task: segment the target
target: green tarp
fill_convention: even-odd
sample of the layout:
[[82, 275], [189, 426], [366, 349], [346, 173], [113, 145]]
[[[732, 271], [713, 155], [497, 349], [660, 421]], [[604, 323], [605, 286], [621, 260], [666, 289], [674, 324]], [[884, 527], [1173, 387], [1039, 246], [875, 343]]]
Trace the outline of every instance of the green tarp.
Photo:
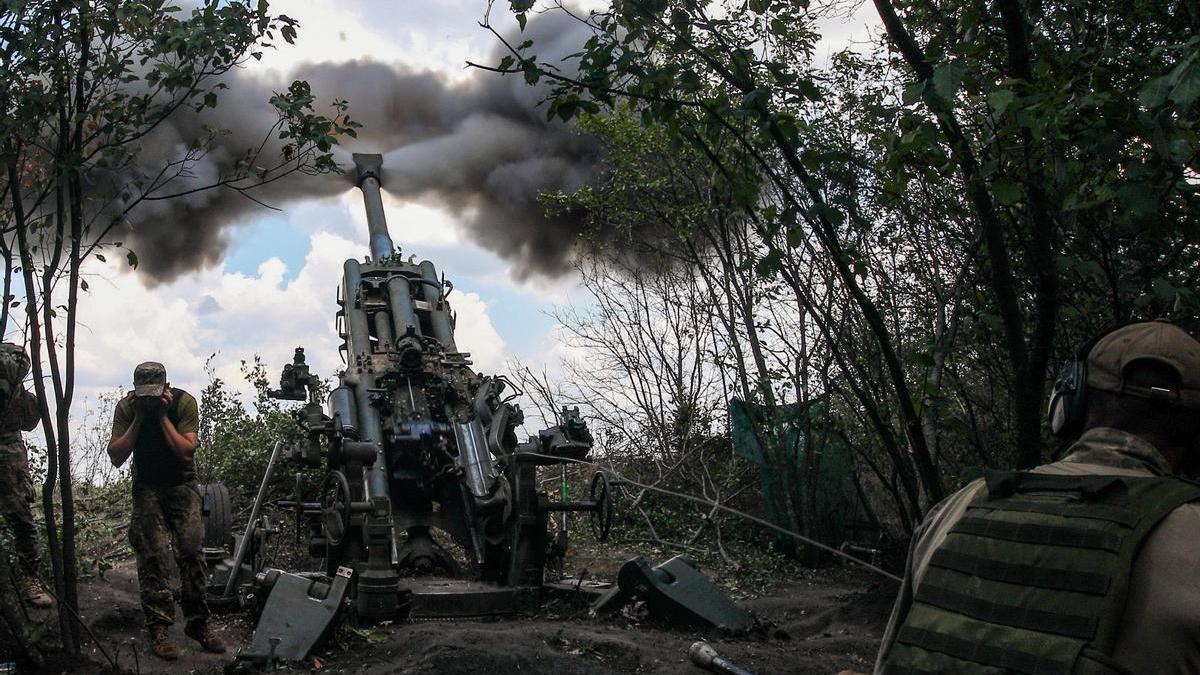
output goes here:
[[[789, 487], [797, 504], [806, 505], [803, 509], [802, 534], [835, 548], [847, 544], [874, 547], [879, 539], [880, 525], [865, 497], [858, 480], [851, 450], [842, 434], [831, 428], [823, 401], [776, 406], [773, 415], [767, 407], [732, 399], [729, 406], [734, 451], [747, 460], [759, 464], [764, 502], [770, 522], [789, 530], [792, 526], [787, 514], [785, 490]], [[792, 464], [790, 472], [765, 459], [760, 439], [767, 440], [772, 418], [780, 447], [779, 459]], [[789, 473], [799, 479], [788, 485], [777, 478]], [[806, 430], [810, 431], [811, 438], [805, 438]]]

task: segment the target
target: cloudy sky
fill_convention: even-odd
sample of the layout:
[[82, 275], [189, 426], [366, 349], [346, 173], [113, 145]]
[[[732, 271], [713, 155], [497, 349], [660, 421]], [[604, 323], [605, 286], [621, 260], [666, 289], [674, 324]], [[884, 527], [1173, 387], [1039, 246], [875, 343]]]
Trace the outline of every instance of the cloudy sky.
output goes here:
[[[132, 273], [116, 261], [88, 263], [89, 292], [81, 308], [78, 356], [79, 391], [86, 403], [102, 392], [129, 386], [133, 367], [142, 360], [162, 360], [173, 383], [198, 394], [208, 380], [206, 362], [226, 381], [239, 383], [238, 362], [261, 354], [275, 379], [296, 346], [305, 346], [315, 371], [328, 377], [341, 368], [334, 325], [335, 293], [344, 259], [366, 255], [366, 229], [359, 192], [341, 183], [318, 198], [289, 198], [272, 202], [279, 210], [244, 211], [219, 233], [223, 252], [202, 268], [148, 287], [144, 273]], [[450, 299], [458, 315], [457, 343], [472, 354], [478, 371], [498, 371], [513, 359], [555, 371], [558, 351], [551, 312], [556, 305], [582, 300], [571, 276], [529, 275], [514, 255], [497, 256], [496, 234], [485, 231], [446, 195], [427, 199], [415, 193], [404, 198], [384, 194], [392, 237], [405, 253], [432, 260], [456, 287]], [[407, 73], [431, 70], [449, 88], [485, 76], [464, 66], [467, 60], [488, 61], [495, 46], [493, 37], [477, 25], [487, 5], [483, 0], [436, 0], [432, 2], [369, 0], [274, 0], [272, 10], [300, 20], [297, 44], [269, 52], [245, 74], [265, 82], [284, 82], [288, 74], [308, 70], [313, 63], [346, 64], [366, 57]], [[864, 39], [872, 18], [867, 6], [829, 28], [826, 51], [853, 39]], [[386, 127], [391, 110], [356, 109], [351, 99], [351, 115]], [[513, 28], [506, 2], [498, 2], [493, 22], [502, 30]], [[536, 99], [513, 77], [510, 95], [531, 106]], [[459, 117], [454, 124], [464, 127], [473, 120]], [[515, 135], [510, 145], [531, 142]]]

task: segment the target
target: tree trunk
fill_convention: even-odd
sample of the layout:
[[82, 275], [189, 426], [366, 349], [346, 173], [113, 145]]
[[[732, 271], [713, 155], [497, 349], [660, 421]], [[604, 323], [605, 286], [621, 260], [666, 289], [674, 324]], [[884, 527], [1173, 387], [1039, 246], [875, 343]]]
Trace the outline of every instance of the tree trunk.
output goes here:
[[10, 309], [12, 290], [13, 261], [12, 252], [4, 235], [0, 235], [0, 252], [4, 259], [3, 297], [0, 303], [0, 337], [6, 336], [10, 315]]
[[[28, 226], [20, 189], [20, 178], [17, 166], [18, 153], [10, 147], [8, 172], [9, 180], [13, 187], [11, 199], [26, 294], [26, 309], [28, 322], [30, 359], [47, 453], [47, 472], [43, 487], [42, 501], [46, 526], [49, 553], [56, 595], [65, 596], [65, 584], [62, 552], [56, 525], [54, 497], [58, 474], [58, 461], [57, 442], [48, 405], [48, 394], [45, 384], [45, 375], [42, 365], [42, 334], [38, 311], [37, 287], [33, 271], [34, 263], [28, 236]], [[77, 644], [74, 639], [73, 622], [67, 611], [59, 610], [59, 621], [64, 650], [77, 654]]]

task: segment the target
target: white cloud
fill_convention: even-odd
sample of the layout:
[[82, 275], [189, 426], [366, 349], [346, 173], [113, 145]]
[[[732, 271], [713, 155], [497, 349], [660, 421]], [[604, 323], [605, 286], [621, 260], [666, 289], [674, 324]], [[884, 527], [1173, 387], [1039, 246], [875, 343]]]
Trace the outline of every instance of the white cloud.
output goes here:
[[862, 51], [868, 44], [875, 33], [882, 29], [880, 18], [872, 2], [862, 2], [851, 12], [835, 12], [819, 21], [816, 27], [821, 33], [821, 37], [814, 50], [814, 57], [818, 65], [828, 65], [833, 54], [847, 48]]
[[286, 15], [299, 21], [298, 37], [292, 45], [279, 41], [276, 49], [267, 50], [260, 62], [252, 62], [249, 67], [262, 71], [288, 72], [301, 63], [326, 61], [343, 62], [366, 56], [382, 62], [402, 62], [409, 67], [442, 71], [452, 77], [464, 76], [464, 62], [485, 52], [492, 46], [492, 38], [476, 25], [483, 12], [483, 5], [471, 0], [439, 0], [433, 3], [401, 2], [378, 0], [274, 0], [271, 4], [271, 12]]
[[503, 369], [505, 358], [505, 342], [496, 330], [488, 316], [486, 303], [477, 293], [455, 293], [450, 298], [451, 305], [457, 316], [455, 340], [459, 349], [470, 353], [476, 372], [494, 373]]
[[167, 364], [172, 381], [199, 381], [203, 372], [203, 356], [196, 354], [196, 340], [199, 329], [198, 319], [186, 300], [177, 296], [167, 297], [145, 288], [130, 275], [113, 275], [118, 264], [93, 262], [84, 268], [90, 282], [90, 292], [81, 296], [78, 324], [77, 375], [81, 385], [130, 386], [134, 366], [144, 360], [156, 360]]
[[305, 345], [315, 370], [323, 376], [332, 375], [340, 365], [334, 324], [334, 293], [344, 259], [361, 253], [360, 245], [332, 234], [318, 234], [298, 276], [286, 283], [284, 263], [274, 257], [262, 263], [256, 276], [227, 272], [220, 266], [148, 290], [136, 275], [123, 271], [117, 263], [90, 262], [88, 268], [91, 290], [81, 301], [78, 378], [82, 387], [129, 386], [133, 366], [146, 359], [164, 362], [173, 383], [196, 393], [208, 382], [203, 367], [209, 354], [220, 353], [215, 363], [218, 375], [239, 386], [238, 362], [259, 353], [274, 372], [290, 358], [294, 346]]
[[[334, 324], [335, 292], [345, 259], [362, 257], [363, 245], [327, 231], [313, 235], [311, 248], [297, 277], [287, 282], [285, 264], [276, 257], [261, 263], [255, 276], [228, 272], [221, 267], [190, 275], [150, 290], [142, 285], [136, 275], [123, 271], [118, 263], [93, 261], [87, 267], [90, 289], [80, 304], [80, 327], [77, 364], [81, 393], [97, 392], [115, 386], [129, 387], [134, 365], [147, 359], [164, 362], [172, 383], [198, 394], [208, 380], [203, 367], [209, 354], [220, 353], [214, 361], [215, 374], [246, 392], [239, 373], [240, 360], [261, 354], [274, 379], [296, 346], [305, 346], [309, 364], [322, 377], [332, 376], [343, 367], [338, 352], [339, 341]], [[459, 293], [450, 298], [458, 317], [456, 338], [461, 350], [469, 351], [478, 369], [491, 372], [503, 367], [506, 345], [489, 318], [487, 302], [477, 293]]]

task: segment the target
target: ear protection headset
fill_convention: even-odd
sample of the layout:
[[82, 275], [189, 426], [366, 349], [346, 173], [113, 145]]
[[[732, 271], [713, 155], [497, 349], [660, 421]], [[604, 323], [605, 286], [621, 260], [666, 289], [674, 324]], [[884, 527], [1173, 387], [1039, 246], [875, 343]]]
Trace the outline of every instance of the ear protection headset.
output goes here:
[[1060, 438], [1070, 438], [1079, 434], [1085, 418], [1087, 406], [1087, 357], [1094, 346], [1104, 337], [1117, 328], [1113, 328], [1096, 336], [1084, 343], [1062, 367], [1052, 389], [1048, 403], [1047, 412], [1051, 433]]

